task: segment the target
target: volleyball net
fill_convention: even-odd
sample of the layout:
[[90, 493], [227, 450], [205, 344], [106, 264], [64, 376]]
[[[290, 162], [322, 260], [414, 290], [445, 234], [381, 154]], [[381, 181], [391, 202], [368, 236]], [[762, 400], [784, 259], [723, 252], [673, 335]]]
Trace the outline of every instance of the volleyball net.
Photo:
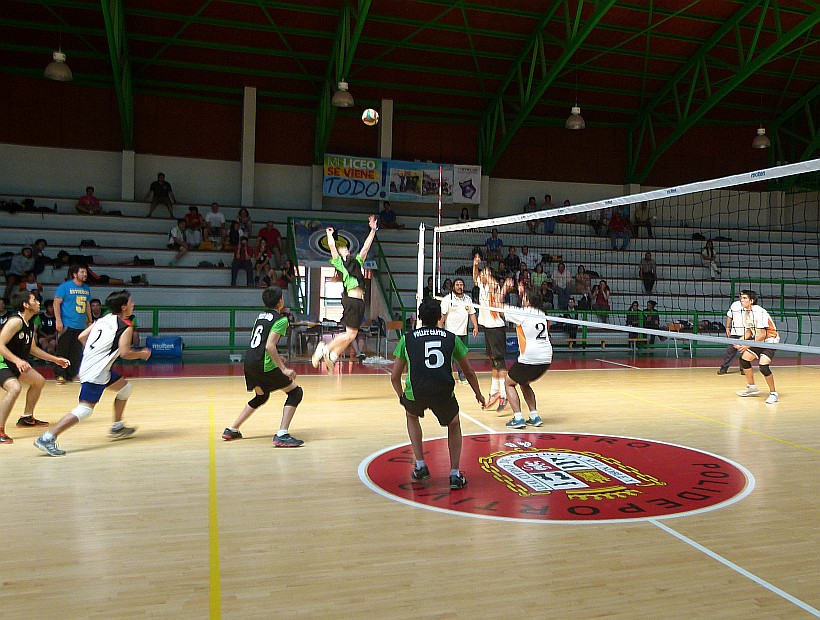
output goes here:
[[502, 296], [493, 300], [513, 312], [522, 307], [524, 291], [539, 291], [546, 300], [554, 338], [573, 346], [621, 341], [633, 348], [668, 346], [667, 338], [697, 347], [725, 347], [730, 340], [725, 335], [727, 312], [742, 290], [755, 290], [759, 304], [771, 314], [781, 339], [771, 347], [801, 353], [820, 354], [820, 159], [710, 180], [574, 205], [552, 206], [525, 213], [436, 227], [433, 236], [433, 262], [419, 269], [431, 269], [436, 290], [447, 295], [448, 283], [461, 276], [468, 292], [473, 288], [473, 256], [480, 256], [480, 269], [491, 268]]

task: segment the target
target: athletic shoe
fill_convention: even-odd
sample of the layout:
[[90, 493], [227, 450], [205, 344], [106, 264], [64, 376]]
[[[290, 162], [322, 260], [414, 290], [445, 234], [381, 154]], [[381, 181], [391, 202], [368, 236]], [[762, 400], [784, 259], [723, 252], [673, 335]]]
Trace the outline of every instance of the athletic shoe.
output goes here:
[[760, 394], [760, 390], [755, 386], [749, 386], [743, 390], [737, 391], [737, 394], [742, 397], [756, 396]]
[[411, 477], [414, 480], [422, 480], [430, 478], [430, 473], [428, 467], [425, 465], [420, 468], [414, 467]]
[[0, 433], [0, 445], [8, 444], [12, 444], [13, 443], [13, 439], [4, 433]]
[[17, 427], [45, 427], [50, 426], [48, 422], [37, 419], [33, 416], [21, 416], [18, 420], [16, 424]]
[[542, 424], [542, 420], [539, 415], [538, 417], [537, 414], [534, 418], [530, 418], [526, 420], [526, 424], [529, 425], [536, 427], [540, 427]]
[[717, 372], [718, 375], [724, 375], [728, 374], [728, 370], [723, 368], [720, 368]]
[[323, 342], [319, 342], [316, 347], [311, 357], [311, 363], [314, 368], [318, 368], [321, 359], [325, 348], [325, 344]]
[[487, 400], [485, 405], [485, 409], [489, 408], [497, 403], [501, 395], [497, 392], [493, 394], [490, 394]]
[[518, 429], [522, 429], [526, 427], [526, 423], [524, 419], [519, 419], [513, 418], [507, 422], [505, 426], [509, 428]]
[[222, 439], [226, 441], [230, 441], [240, 439], [242, 439], [242, 435], [240, 431], [234, 431], [227, 427], [222, 434]]
[[112, 428], [109, 432], [109, 437], [114, 440], [123, 439], [127, 438], [131, 436], [136, 432], [137, 428], [135, 427], [130, 427], [124, 426], [116, 430]]
[[765, 403], [768, 404], [774, 404], [778, 402], [779, 402], [779, 396], [776, 392], [772, 392], [766, 400]]
[[363, 352], [359, 352], [356, 356], [359, 360], [363, 360], [367, 358], [367, 355]]
[[49, 441], [44, 440], [42, 437], [38, 437], [34, 442], [34, 446], [36, 447], [50, 456], [62, 456], [67, 453], [63, 450], [59, 449], [56, 443], [56, 438]]
[[303, 445], [304, 441], [296, 439], [289, 434], [286, 434], [282, 436], [273, 436], [273, 447], [282, 447], [286, 448], [291, 447], [298, 447]]
[[56, 377], [56, 384], [59, 385], [63, 385], [66, 383], [66, 379], [63, 377]]
[[497, 412], [501, 412], [502, 411], [506, 408], [507, 404], [507, 399], [505, 398], [501, 398], [498, 403]]
[[450, 475], [450, 489], [454, 490], [461, 489], [467, 486], [467, 480], [460, 471], [457, 475]]
[[326, 367], [327, 374], [332, 375], [334, 367], [334, 362], [331, 360], [329, 348], [326, 345], [323, 349], [323, 359], [325, 363]]

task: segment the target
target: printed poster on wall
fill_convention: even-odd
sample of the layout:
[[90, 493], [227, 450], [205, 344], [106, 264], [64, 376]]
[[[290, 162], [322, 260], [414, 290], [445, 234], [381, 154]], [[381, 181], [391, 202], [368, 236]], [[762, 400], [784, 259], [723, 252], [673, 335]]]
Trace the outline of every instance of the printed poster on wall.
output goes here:
[[346, 244], [354, 255], [360, 251], [370, 231], [367, 219], [360, 221], [347, 221], [311, 219], [292, 219], [293, 225], [297, 263], [301, 266], [315, 267], [320, 266], [328, 266], [331, 254], [327, 241], [326, 229], [331, 226], [338, 234], [337, 247]]
[[381, 159], [334, 155], [325, 155], [324, 162], [323, 195], [330, 197], [408, 202], [438, 203], [439, 181], [441, 175], [442, 203], [478, 204], [480, 200], [481, 167]]

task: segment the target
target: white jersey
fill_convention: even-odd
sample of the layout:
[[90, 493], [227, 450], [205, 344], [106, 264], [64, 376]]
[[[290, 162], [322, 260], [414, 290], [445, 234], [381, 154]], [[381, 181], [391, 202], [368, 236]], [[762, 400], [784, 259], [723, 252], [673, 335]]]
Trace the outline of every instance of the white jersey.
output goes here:
[[97, 320], [93, 325], [88, 336], [83, 352], [83, 356], [79, 372], [79, 378], [82, 383], [92, 383], [104, 385], [110, 381], [110, 369], [114, 362], [119, 356], [119, 340], [121, 335], [130, 325], [116, 315], [110, 314]]
[[465, 294], [460, 297], [456, 296], [453, 292], [444, 297], [441, 303], [441, 309], [442, 315], [446, 315], [444, 327], [448, 331], [456, 335], [462, 336], [467, 334], [469, 320], [469, 316], [475, 314], [475, 310], [472, 304], [471, 298]]
[[[505, 327], [505, 321], [500, 315], [498, 311], [490, 310], [483, 308], [479, 308], [477, 320], [480, 326], [487, 327]], [[479, 283], [480, 294], [479, 301], [479, 306], [497, 306], [500, 302], [500, 288], [494, 285], [496, 290], [492, 291], [482, 283]]]
[[740, 301], [734, 301], [727, 312], [726, 316], [731, 319], [730, 335], [742, 338], [745, 334], [744, 316], [745, 312]]
[[523, 364], [535, 365], [552, 363], [553, 350], [548, 333], [548, 321], [544, 313], [530, 308], [526, 308], [529, 312], [538, 314], [535, 316], [510, 313], [505, 315], [506, 320], [516, 325], [516, 330], [519, 346], [519, 353], [518, 361]]
[[756, 339], [756, 335], [761, 331], [765, 332], [766, 336], [763, 342], [770, 343], [780, 343], [780, 338], [774, 323], [769, 313], [763, 308], [755, 304], [751, 307], [750, 311], [745, 313], [745, 317], [744, 321], [746, 328], [750, 330], [752, 339]]

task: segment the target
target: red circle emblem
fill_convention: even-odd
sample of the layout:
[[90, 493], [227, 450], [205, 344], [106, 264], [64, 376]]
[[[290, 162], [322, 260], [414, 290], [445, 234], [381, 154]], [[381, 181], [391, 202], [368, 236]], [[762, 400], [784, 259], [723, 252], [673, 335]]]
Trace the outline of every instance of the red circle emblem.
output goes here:
[[377, 492], [397, 501], [428, 509], [490, 519], [508, 519], [557, 523], [629, 521], [681, 516], [718, 508], [739, 501], [754, 489], [754, 478], [747, 469], [722, 457], [683, 446], [628, 437], [563, 433], [501, 433], [464, 436], [461, 470], [468, 480], [467, 488], [451, 491], [449, 487], [449, 458], [446, 438], [425, 441], [425, 459], [432, 477], [419, 483], [410, 478], [414, 462], [411, 448], [407, 444], [390, 448], [371, 456], [360, 464], [359, 474], [364, 483]]

